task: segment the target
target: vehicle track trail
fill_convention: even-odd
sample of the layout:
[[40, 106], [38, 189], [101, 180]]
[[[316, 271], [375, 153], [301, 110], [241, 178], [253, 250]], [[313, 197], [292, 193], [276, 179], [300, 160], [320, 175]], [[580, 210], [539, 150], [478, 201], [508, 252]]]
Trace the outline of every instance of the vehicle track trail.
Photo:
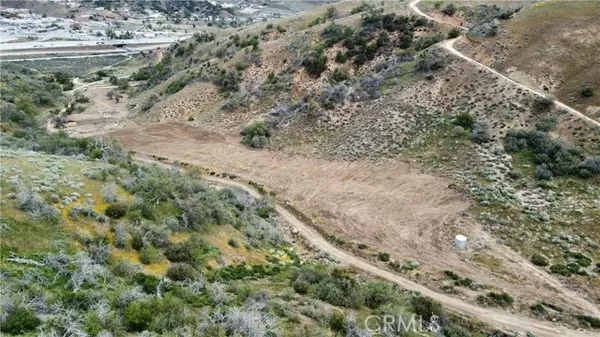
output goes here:
[[[474, 60], [461, 53], [454, 48], [454, 43], [463, 37], [458, 37], [458, 38], [446, 40], [440, 43], [440, 45], [454, 55], [461, 58], [470, 63], [476, 66], [494, 74], [499, 77], [519, 87], [540, 97], [546, 97], [546, 94], [518, 82], [489, 67]], [[562, 109], [575, 116], [581, 119], [600, 128], [600, 122], [593, 119], [573, 108], [555, 99], [554, 103], [557, 108]], [[463, 30], [467, 30], [466, 28], [455, 24], [440, 21], [431, 16], [426, 14], [419, 9], [416, 5], [422, 0], [414, 0], [409, 5], [410, 9], [417, 14], [426, 18], [443, 24], [447, 24], [461, 28]]]
[[[531, 332], [538, 336], [550, 337], [559, 336], [582, 337], [596, 335], [592, 332], [573, 330], [547, 322], [541, 321], [492, 308], [482, 308], [453, 297], [433, 291], [424, 286], [402, 277], [392, 272], [379, 268], [368, 261], [353, 255], [334, 246], [313, 228], [298, 218], [283, 205], [276, 204], [275, 209], [279, 216], [298, 231], [306, 240], [317, 248], [332, 255], [343, 264], [348, 265], [370, 274], [394, 283], [407, 290], [419, 292], [423, 295], [439, 301], [443, 306], [453, 311], [475, 317], [493, 326], [513, 331], [524, 332]], [[242, 189], [258, 200], [263, 197], [257, 190], [242, 182], [205, 175], [202, 179], [221, 185]], [[170, 167], [169, 163], [154, 160], [139, 154], [136, 159], [143, 162], [157, 164], [164, 167]]]

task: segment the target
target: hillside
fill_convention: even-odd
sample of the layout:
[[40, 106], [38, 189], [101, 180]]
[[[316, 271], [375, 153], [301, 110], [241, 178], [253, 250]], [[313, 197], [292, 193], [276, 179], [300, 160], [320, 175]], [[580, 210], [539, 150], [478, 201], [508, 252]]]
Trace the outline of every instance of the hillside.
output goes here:
[[[115, 65], [88, 83], [73, 80], [75, 92], [82, 91], [90, 100], [83, 112], [64, 117], [48, 129], [62, 128], [68, 134], [79, 137], [109, 134], [137, 155], [190, 171], [240, 182], [261, 191], [274, 209], [283, 207], [327, 245], [350, 256], [345, 262], [413, 289], [425, 289], [429, 295], [496, 327], [522, 333], [533, 332], [542, 336], [594, 334], [599, 326], [600, 281], [600, 232], [595, 224], [600, 216], [597, 203], [600, 192], [600, 135], [596, 123], [536, 92], [536, 88], [516, 83], [470, 59], [466, 43], [502, 38], [507, 28], [542, 5], [462, 3], [451, 11], [450, 3], [417, 3], [435, 19], [414, 14], [406, 2], [381, 1], [365, 3], [347, 2], [320, 7], [294, 17], [222, 31], [196, 33], [192, 38]], [[199, 203], [211, 225], [225, 220], [225, 226], [209, 226], [225, 233], [212, 242], [202, 228], [195, 234], [219, 249], [207, 252], [207, 261], [192, 266], [210, 280], [222, 259], [234, 264], [239, 257], [229, 257], [232, 245], [216, 243], [231, 235], [244, 239], [246, 230], [228, 222], [227, 212], [205, 212], [213, 203]], [[133, 157], [114, 160], [103, 154], [102, 161], [119, 165], [115, 183], [120, 186], [121, 173], [143, 180], [147, 174], [132, 174]], [[288, 228], [289, 244], [301, 252], [300, 263], [313, 264], [313, 244], [306, 245]], [[125, 189], [133, 207], [147, 196], [146, 187], [136, 191]], [[80, 143], [68, 137], [69, 154], [78, 153], [69, 146], [85, 146], [84, 154], [89, 155], [99, 143]], [[179, 222], [187, 204], [178, 191], [173, 200]], [[465, 234], [470, 239], [466, 251], [454, 248], [454, 236]], [[294, 268], [271, 276], [294, 280]], [[361, 301], [352, 313], [358, 317], [369, 312]], [[169, 260], [165, 247], [155, 247], [155, 256]], [[474, 326], [461, 322], [471, 330], [457, 335], [478, 335]], [[127, 256], [136, 263], [142, 252], [129, 251]], [[286, 332], [293, 328], [288, 320], [279, 326]], [[472, 27], [466, 36], [455, 25]], [[144, 172], [161, 175], [155, 168], [139, 168]], [[375, 312], [400, 312], [395, 308], [379, 308]], [[14, 147], [24, 147], [12, 137], [7, 143]], [[268, 214], [284, 227], [278, 212]], [[150, 222], [166, 224], [160, 215]], [[308, 297], [320, 293], [309, 286]], [[485, 64], [496, 67], [486, 59], [475, 58]], [[352, 335], [347, 330], [330, 333]], [[339, 308], [338, 302], [324, 301]], [[497, 36], [481, 37], [495, 31]], [[454, 336], [450, 330], [441, 335]], [[361, 282], [363, 275], [352, 277]]]
[[[365, 326], [365, 318], [374, 314], [418, 314], [437, 331], [483, 336], [480, 332], [487, 326], [458, 317], [430, 299], [343, 267], [334, 257], [309, 245], [275, 210], [275, 201], [267, 189], [255, 183], [256, 195], [214, 181], [215, 172], [181, 163], [169, 165], [140, 162], [114, 142], [104, 139], [70, 138], [61, 132], [48, 135], [37, 122], [47, 109], [41, 109], [33, 116], [3, 99], [1, 107], [2, 117], [0, 184], [2, 199], [0, 206], [0, 266], [1, 280], [0, 329], [4, 335], [35, 336], [40, 330], [52, 335], [131, 336], [142, 334], [201, 336], [363, 336], [381, 327], [377, 324]], [[44, 90], [38, 73], [15, 69], [11, 77], [29, 85], [29, 91], [12, 91], [2, 96], [18, 102]], [[233, 174], [219, 173], [220, 179], [244, 182]], [[52, 99], [65, 100], [61, 90]]]
[[[156, 66], [139, 71], [137, 79], [145, 80], [131, 99], [138, 105], [132, 110], [138, 122], [161, 122], [114, 134], [128, 147], [172, 159], [187, 160], [256, 178], [313, 215], [318, 227], [352, 242], [363, 242], [411, 260], [422, 261], [431, 274], [430, 286], [445, 287], [434, 275], [449, 267], [483, 284], [492, 284], [516, 295], [524, 312], [534, 301], [557, 301], [576, 310], [596, 310], [585, 298], [598, 298], [594, 267], [573, 271], [582, 275], [558, 280], [541, 270], [525, 274], [522, 265], [539, 252], [556, 257], [554, 270], [571, 262], [569, 253], [561, 253], [560, 236], [586, 235], [595, 243], [599, 235], [589, 225], [598, 214], [593, 201], [597, 192], [597, 176], [588, 181], [577, 178], [597, 169], [580, 165], [592, 164], [599, 151], [596, 127], [572, 115], [563, 113], [539, 97], [480, 69], [433, 44], [451, 34], [451, 26], [421, 21], [399, 4], [389, 4], [380, 14], [378, 7], [341, 4], [334, 10], [323, 8], [291, 20], [242, 30], [228, 39], [197, 36], [191, 41], [172, 46]], [[553, 159], [545, 162], [531, 157], [531, 149], [503, 149], [513, 129], [536, 130], [546, 132], [539, 137], [557, 136], [575, 145], [564, 172]], [[395, 173], [396, 159], [443, 179], [407, 194], [409, 173]], [[465, 258], [447, 244], [458, 231], [476, 238], [478, 248], [467, 255], [477, 263], [466, 265], [460, 261]], [[343, 159], [359, 160], [357, 171], [340, 177], [354, 184], [343, 184], [329, 174], [349, 165]], [[554, 191], [567, 188], [576, 192], [569, 205]], [[255, 148], [268, 147], [272, 152], [261, 154], [234, 144], [239, 140]], [[575, 206], [585, 220], [568, 229], [563, 226], [574, 221], [572, 213]], [[380, 161], [389, 158], [379, 170], [359, 162], [365, 159]], [[577, 251], [596, 261], [597, 251], [582, 245]], [[334, 159], [331, 164], [308, 162], [305, 155]], [[388, 180], [369, 178], [363, 187], [355, 178], [386, 174]], [[442, 234], [427, 241], [416, 238], [428, 230]], [[379, 43], [361, 44], [360, 36], [381, 37]], [[553, 184], [545, 185], [541, 175], [549, 168]], [[522, 226], [497, 227], [517, 220]], [[475, 300], [478, 293], [458, 292]], [[453, 262], [439, 263], [440, 253]], [[460, 121], [466, 112], [471, 116], [465, 124]], [[458, 191], [442, 188], [444, 181]], [[281, 152], [289, 166], [279, 162]], [[442, 224], [451, 225], [450, 230], [440, 230]], [[290, 175], [300, 178], [289, 184]], [[574, 297], [573, 290], [587, 295]], [[414, 196], [408, 204], [403, 196]], [[519, 284], [507, 281], [519, 277]], [[438, 192], [439, 198], [425, 197]], [[226, 152], [232, 160], [221, 158]], [[467, 211], [471, 218], [460, 217]]]
[[459, 50], [499, 70], [513, 78], [542, 90], [573, 107], [596, 119], [600, 118], [600, 59], [597, 54], [599, 41], [600, 24], [597, 19], [600, 14], [600, 9], [595, 2], [550, 1], [523, 8], [511, 19], [500, 23], [499, 32], [496, 36], [483, 38], [467, 35], [468, 39], [461, 44]]

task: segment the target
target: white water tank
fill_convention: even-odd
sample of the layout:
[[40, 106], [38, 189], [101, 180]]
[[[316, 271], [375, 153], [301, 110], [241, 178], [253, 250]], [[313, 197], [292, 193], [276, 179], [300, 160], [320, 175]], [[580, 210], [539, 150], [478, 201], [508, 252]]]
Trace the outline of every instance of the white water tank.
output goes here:
[[466, 249], [467, 243], [467, 237], [463, 235], [459, 234], [460, 235], [456, 235], [455, 240], [455, 244], [456, 248], [462, 249]]

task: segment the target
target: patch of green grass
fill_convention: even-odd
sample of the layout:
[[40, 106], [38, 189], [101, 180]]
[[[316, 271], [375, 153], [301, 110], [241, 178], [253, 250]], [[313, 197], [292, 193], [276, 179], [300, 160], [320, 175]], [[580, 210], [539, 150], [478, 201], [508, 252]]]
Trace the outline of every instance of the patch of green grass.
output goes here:
[[0, 223], [5, 224], [8, 228], [4, 230], [1, 235], [0, 242], [3, 249], [7, 249], [18, 253], [23, 252], [46, 252], [56, 250], [67, 243], [67, 237], [62, 231], [60, 225], [25, 219], [17, 219], [17, 216], [13, 217], [3, 215], [0, 219]]

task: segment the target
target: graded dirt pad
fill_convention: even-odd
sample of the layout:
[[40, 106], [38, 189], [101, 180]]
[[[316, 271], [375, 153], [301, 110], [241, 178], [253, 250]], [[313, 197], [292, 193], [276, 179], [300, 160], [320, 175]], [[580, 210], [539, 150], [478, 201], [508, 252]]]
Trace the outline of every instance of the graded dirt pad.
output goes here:
[[117, 87], [101, 82], [95, 83], [89, 83], [78, 86], [77, 90], [90, 99], [90, 103], [84, 104], [86, 108], [83, 113], [68, 116], [69, 121], [75, 122], [74, 126], [67, 127], [65, 131], [70, 134], [88, 137], [102, 135], [113, 130], [122, 128], [128, 125], [136, 125], [132, 120], [126, 119], [128, 115], [127, 104], [127, 95], [123, 95], [123, 97], [118, 104], [114, 99], [111, 100], [107, 98], [106, 94]]
[[[540, 271], [517, 254], [498, 244], [468, 217], [459, 215], [469, 207], [469, 201], [459, 193], [448, 187], [449, 182], [433, 176], [417, 172], [408, 165], [397, 161], [386, 161], [378, 164], [362, 161], [329, 160], [287, 155], [267, 150], [251, 150], [239, 144], [239, 137], [224, 136], [216, 132], [180, 124], [164, 123], [122, 129], [112, 134], [128, 149], [144, 154], [151, 154], [236, 174], [255, 180], [274, 189], [279, 198], [288, 200], [315, 219], [319, 227], [330, 233], [343, 236], [347, 240], [354, 240], [390, 253], [393, 258], [420, 261], [425, 269], [453, 270], [480, 283], [491, 285], [514, 295], [520, 300], [534, 299], [547, 301], [578, 312], [589, 313], [597, 311], [593, 305], [579, 295], [567, 289], [549, 275]], [[474, 252], [459, 252], [452, 247], [453, 236], [460, 233], [469, 236], [480, 254], [500, 259], [504, 271], [501, 275], [489, 270], [487, 266], [465, 261], [471, 259]]]

